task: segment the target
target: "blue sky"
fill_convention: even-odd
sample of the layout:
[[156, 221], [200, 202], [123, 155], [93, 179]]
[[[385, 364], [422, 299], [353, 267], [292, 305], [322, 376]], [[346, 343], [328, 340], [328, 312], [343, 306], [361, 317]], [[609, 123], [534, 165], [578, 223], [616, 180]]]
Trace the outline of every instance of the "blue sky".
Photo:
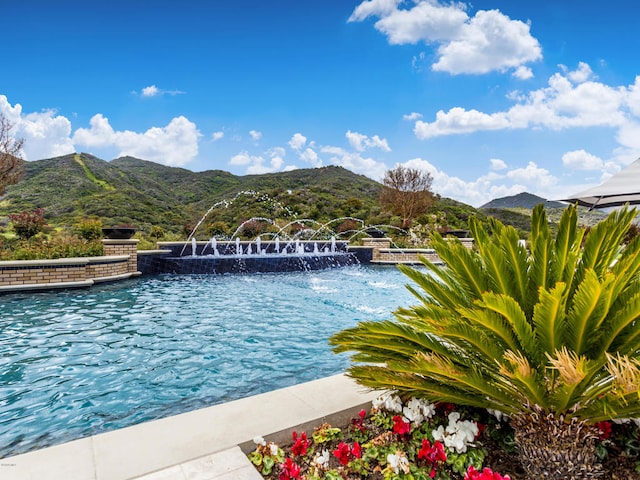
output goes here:
[[242, 175], [338, 164], [379, 181], [386, 170], [400, 163], [432, 173], [434, 192], [476, 206], [495, 198], [527, 191], [555, 200], [600, 183], [640, 156], [640, 36], [636, 31], [640, 5], [633, 2], [483, 0], [451, 3], [434, 0], [344, 0], [124, 1], [25, 0], [2, 5], [5, 45], [0, 83], [0, 112], [15, 123], [15, 135], [25, 138], [24, 159], [34, 160], [85, 151], [107, 160], [127, 155], [196, 171], [219, 169]]

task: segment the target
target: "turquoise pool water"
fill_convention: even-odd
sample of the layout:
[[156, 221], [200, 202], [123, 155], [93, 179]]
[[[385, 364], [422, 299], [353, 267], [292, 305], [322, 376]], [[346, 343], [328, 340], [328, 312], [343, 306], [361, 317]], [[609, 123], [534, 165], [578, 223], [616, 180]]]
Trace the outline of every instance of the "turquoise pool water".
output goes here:
[[394, 267], [355, 266], [322, 271], [269, 274], [215, 276], [157, 276], [98, 286], [89, 289], [0, 296], [0, 458], [127, 426], [339, 373], [348, 365], [348, 356], [332, 354], [326, 340], [331, 334], [360, 320], [388, 318], [394, 309], [417, 302], [404, 286], [410, 281]]

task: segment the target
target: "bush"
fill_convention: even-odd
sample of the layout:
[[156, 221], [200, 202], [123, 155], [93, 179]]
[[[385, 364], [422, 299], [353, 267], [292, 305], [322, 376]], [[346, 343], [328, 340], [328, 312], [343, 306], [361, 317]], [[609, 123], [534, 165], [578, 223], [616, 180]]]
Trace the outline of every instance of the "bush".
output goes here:
[[73, 230], [75, 234], [84, 239], [88, 241], [97, 240], [102, 238], [102, 221], [99, 219], [86, 219], [79, 222], [73, 225]]
[[9, 214], [8, 216], [18, 237], [25, 240], [28, 240], [42, 231], [47, 224], [44, 218], [44, 209], [38, 208], [31, 212], [27, 211], [24, 211], [18, 214]]

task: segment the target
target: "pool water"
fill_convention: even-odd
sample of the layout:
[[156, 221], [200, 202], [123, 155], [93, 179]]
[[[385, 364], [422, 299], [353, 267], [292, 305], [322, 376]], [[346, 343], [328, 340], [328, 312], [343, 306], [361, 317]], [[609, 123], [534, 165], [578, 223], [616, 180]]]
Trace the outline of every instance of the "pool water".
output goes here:
[[270, 274], [212, 276], [200, 275], [146, 277], [84, 289], [0, 296], [0, 458], [288, 386], [339, 373], [348, 365], [348, 356], [333, 354], [327, 342], [328, 336], [361, 320], [389, 318], [394, 309], [417, 302], [404, 286], [411, 281], [394, 267], [357, 266], [319, 271]]

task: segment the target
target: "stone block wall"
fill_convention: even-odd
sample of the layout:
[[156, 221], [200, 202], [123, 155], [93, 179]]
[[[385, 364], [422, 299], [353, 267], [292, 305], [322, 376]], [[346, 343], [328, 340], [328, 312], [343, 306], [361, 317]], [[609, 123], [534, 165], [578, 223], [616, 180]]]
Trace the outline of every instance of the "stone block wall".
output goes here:
[[127, 272], [133, 273], [138, 271], [137, 264], [137, 245], [139, 241], [138, 239], [122, 240], [114, 240], [104, 239], [102, 242], [105, 256], [113, 256], [128, 255], [129, 257]]

